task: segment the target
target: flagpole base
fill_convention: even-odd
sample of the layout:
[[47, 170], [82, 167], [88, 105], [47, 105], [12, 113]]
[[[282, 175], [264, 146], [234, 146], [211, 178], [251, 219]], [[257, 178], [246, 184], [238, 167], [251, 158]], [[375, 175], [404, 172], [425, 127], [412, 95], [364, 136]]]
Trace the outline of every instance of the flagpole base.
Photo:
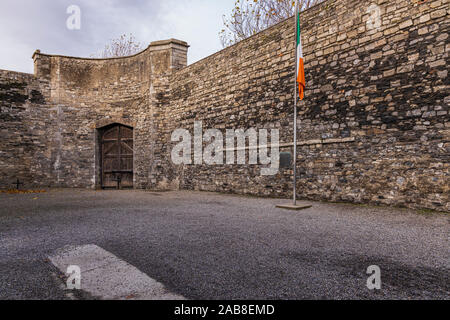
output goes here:
[[299, 211], [311, 208], [313, 206], [311, 205], [297, 205], [290, 204], [286, 205], [276, 205], [276, 209], [277, 208], [294, 211]]

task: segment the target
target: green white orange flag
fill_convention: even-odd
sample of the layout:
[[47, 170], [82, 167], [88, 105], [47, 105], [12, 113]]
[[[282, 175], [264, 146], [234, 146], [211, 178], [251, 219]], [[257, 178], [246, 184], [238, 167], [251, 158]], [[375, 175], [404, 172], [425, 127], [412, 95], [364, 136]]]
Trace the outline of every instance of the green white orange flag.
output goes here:
[[297, 81], [299, 89], [299, 96], [300, 100], [303, 100], [304, 96], [304, 92], [306, 84], [305, 82], [304, 63], [302, 47], [301, 39], [300, 16], [300, 11], [297, 5], [296, 15], [297, 39], [296, 43], [297, 55]]

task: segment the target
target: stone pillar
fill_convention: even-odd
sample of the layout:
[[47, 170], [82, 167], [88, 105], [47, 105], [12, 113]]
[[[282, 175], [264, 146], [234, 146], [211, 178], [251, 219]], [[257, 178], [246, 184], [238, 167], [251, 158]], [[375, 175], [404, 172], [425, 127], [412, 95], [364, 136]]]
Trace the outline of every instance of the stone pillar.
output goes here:
[[43, 79], [50, 80], [51, 66], [51, 56], [43, 54], [42, 54], [40, 50], [36, 50], [33, 55], [32, 58], [34, 61], [34, 75], [38, 78]]
[[[187, 56], [188, 44], [182, 41], [172, 39], [160, 41], [152, 42], [149, 47], [149, 61], [151, 69], [150, 76], [149, 99], [149, 104], [146, 111], [146, 117], [142, 117], [135, 134], [137, 138], [135, 142], [135, 150], [145, 150], [140, 157], [141, 161], [135, 161], [136, 168], [139, 168], [139, 174], [135, 176], [137, 188], [160, 189], [177, 189], [176, 177], [166, 174], [170, 170], [163, 165], [167, 162], [167, 144], [162, 141], [160, 135], [164, 134], [166, 127], [166, 109], [170, 107], [171, 94], [170, 89], [171, 78], [175, 72], [187, 66]], [[140, 128], [146, 128], [142, 131]]]
[[[151, 54], [153, 58], [152, 64], [156, 67], [156, 72], [161, 71], [166, 68], [160, 68], [165, 65], [171, 71], [178, 70], [183, 68], [187, 66], [187, 53], [189, 46], [186, 42], [180, 40], [172, 39], [152, 42], [149, 47]], [[164, 56], [170, 60], [161, 58]]]

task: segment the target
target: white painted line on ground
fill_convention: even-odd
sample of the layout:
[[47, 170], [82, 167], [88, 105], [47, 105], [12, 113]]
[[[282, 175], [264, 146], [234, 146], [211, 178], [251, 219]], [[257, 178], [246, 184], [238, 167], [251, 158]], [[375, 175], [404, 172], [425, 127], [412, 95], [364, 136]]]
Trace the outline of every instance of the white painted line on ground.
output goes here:
[[151, 278], [131, 265], [112, 254], [95, 245], [88, 245], [84, 246], [69, 246], [58, 250], [53, 256], [49, 257], [50, 261], [65, 275], [68, 267], [72, 265], [79, 266], [81, 270], [81, 289], [89, 293], [94, 297], [106, 300], [119, 300], [123, 299], [136, 300], [185, 300], [185, 297], [170, 293], [162, 284]]

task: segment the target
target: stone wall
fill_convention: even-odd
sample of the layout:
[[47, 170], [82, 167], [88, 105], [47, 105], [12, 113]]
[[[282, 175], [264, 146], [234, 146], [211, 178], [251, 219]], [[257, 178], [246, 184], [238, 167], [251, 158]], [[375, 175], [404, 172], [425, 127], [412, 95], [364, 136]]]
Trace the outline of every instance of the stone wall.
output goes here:
[[[282, 151], [293, 151], [293, 104], [295, 60], [294, 19], [289, 19], [269, 29], [187, 67], [187, 43], [176, 40], [154, 42], [144, 51], [134, 56], [115, 59], [83, 59], [34, 53], [35, 75], [29, 75], [0, 70], [1, 123], [0, 162], [0, 188], [8, 188], [18, 177], [29, 187], [99, 187], [98, 130], [111, 123], [121, 123], [134, 127], [134, 184], [136, 188], [201, 190], [281, 197], [291, 197], [292, 169], [282, 169], [274, 176], [262, 176], [260, 165], [173, 165], [171, 158], [171, 133], [178, 128], [193, 130], [194, 121], [202, 121], [204, 129], [279, 128]], [[329, 0], [302, 13], [302, 36], [307, 84], [305, 100], [299, 105], [298, 128], [298, 194], [305, 199], [384, 204], [450, 211], [449, 137], [450, 133], [448, 65], [450, 48], [448, 6], [444, 0], [415, 1], [399, 0]]]
[[[0, 169], [2, 188], [7, 188], [18, 178], [25, 183], [25, 187], [100, 187], [100, 172], [98, 130], [112, 123], [119, 123], [134, 127], [134, 164], [135, 170], [134, 183], [137, 188], [147, 188], [152, 159], [152, 145], [156, 139], [159, 118], [161, 117], [160, 94], [168, 85], [168, 75], [187, 64], [187, 45], [183, 41], [171, 40], [154, 42], [144, 51], [132, 57], [108, 59], [87, 59], [43, 54], [38, 51], [33, 55], [35, 66], [35, 75], [19, 74], [8, 71], [1, 71], [0, 86], [2, 94], [2, 118], [1, 129], [6, 135], [0, 146], [2, 161]], [[45, 149], [41, 156], [37, 157], [39, 148]], [[47, 179], [40, 179], [43, 174]], [[41, 100], [37, 101], [34, 94]]]
[[[306, 98], [299, 108], [298, 194], [305, 199], [384, 204], [450, 210], [449, 141], [450, 131], [448, 70], [449, 60], [449, 39], [448, 8], [443, 1], [328, 1], [302, 13], [302, 35], [307, 83]], [[168, 152], [167, 143], [170, 139], [170, 133], [177, 127], [192, 130], [194, 120], [202, 120], [205, 128], [280, 128], [281, 143], [292, 144], [294, 75], [295, 66], [294, 33], [294, 19], [289, 20], [173, 74], [171, 81], [171, 107], [167, 113], [168, 125], [161, 147], [162, 152]], [[273, 196], [290, 196], [292, 174], [291, 170], [281, 170], [275, 177], [261, 177], [258, 166], [173, 166], [170, 176], [164, 171], [162, 176], [180, 180], [181, 188]], [[379, 25], [374, 17], [378, 11], [381, 19]]]
[[28, 186], [32, 185], [47, 186], [52, 174], [51, 163], [45, 160], [49, 154], [50, 146], [48, 142], [47, 128], [51, 126], [52, 120], [49, 116], [49, 108], [46, 96], [49, 96], [49, 87], [48, 82], [37, 79], [32, 75], [0, 70], [0, 132], [1, 136], [0, 145], [0, 188], [4, 189], [13, 188], [13, 184], [17, 179]]

